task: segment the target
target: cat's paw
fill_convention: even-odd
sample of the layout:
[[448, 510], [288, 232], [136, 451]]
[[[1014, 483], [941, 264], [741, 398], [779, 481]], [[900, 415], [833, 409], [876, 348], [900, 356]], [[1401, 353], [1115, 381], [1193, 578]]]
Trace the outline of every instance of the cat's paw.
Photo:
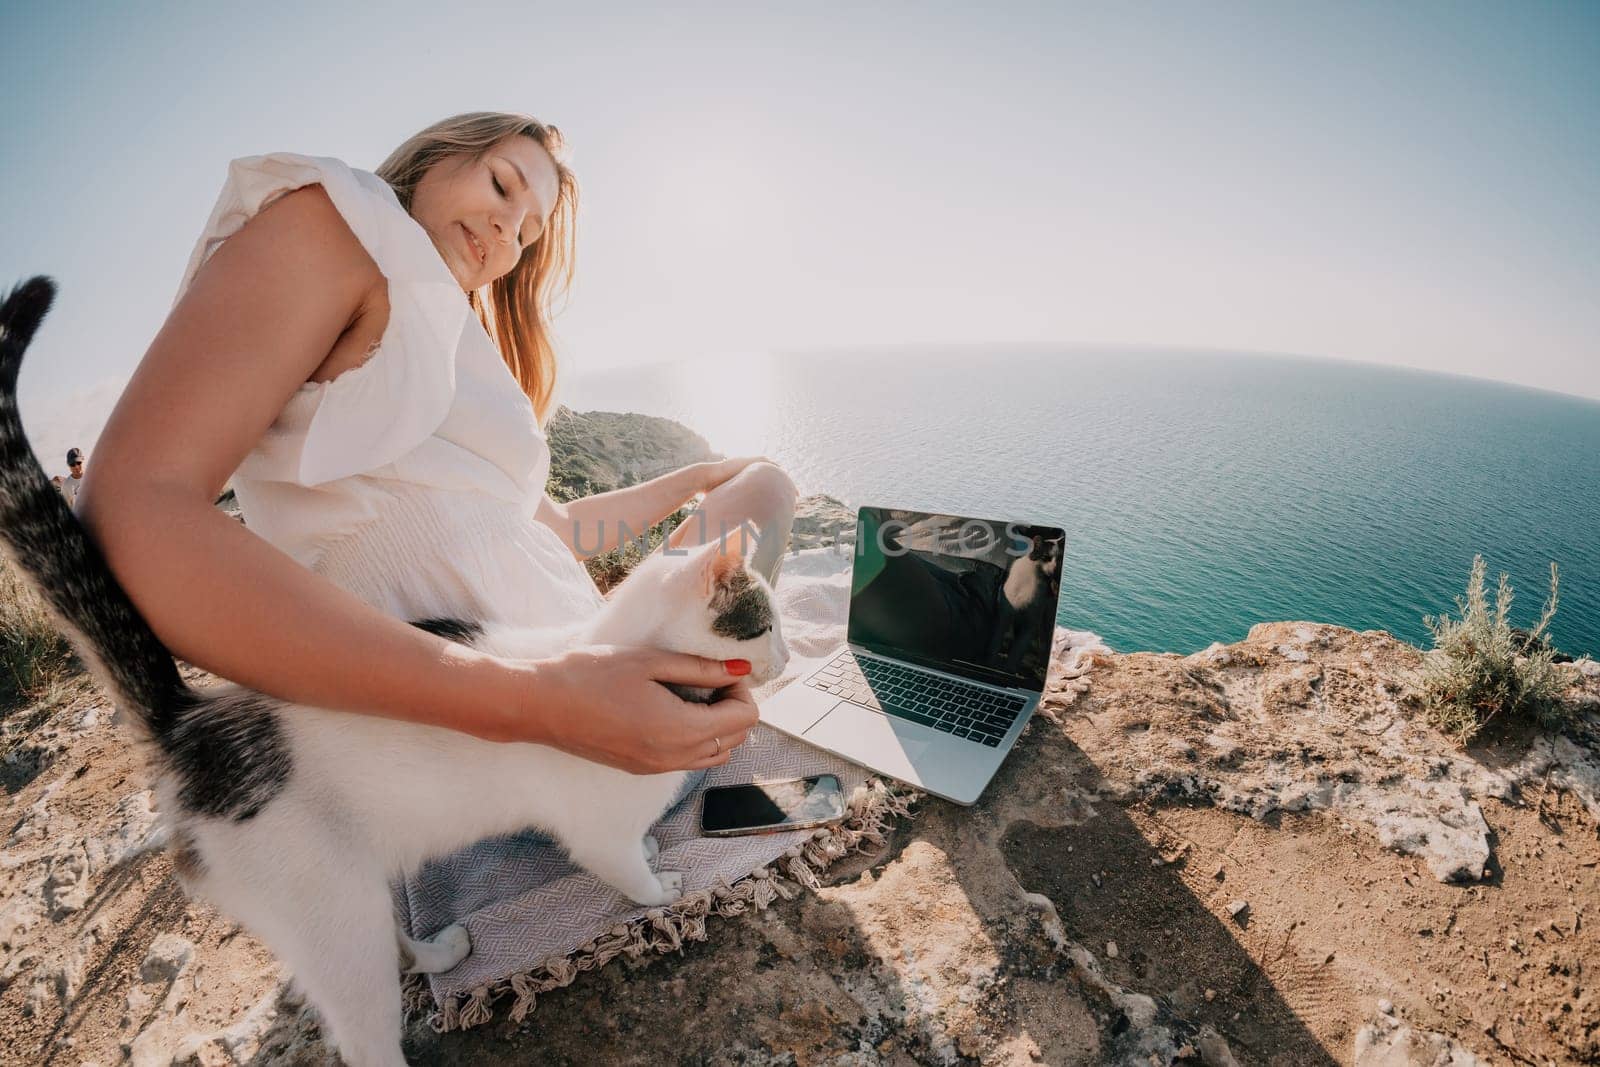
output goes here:
[[416, 941], [404, 936], [404, 948], [410, 957], [410, 964], [406, 969], [406, 973], [421, 974], [435, 974], [451, 970], [471, 953], [471, 944], [469, 934], [463, 926], [455, 924], [440, 931], [433, 937], [425, 941]]
[[638, 905], [649, 907], [659, 907], [672, 904], [683, 896], [683, 874], [679, 872], [661, 872], [652, 876], [651, 880], [653, 884], [650, 889], [639, 892], [629, 892], [625, 894]]
[[647, 862], [653, 869], [658, 860], [660, 852], [659, 841], [651, 834], [645, 834], [642, 840], [643, 851]]
[[680, 898], [683, 894], [684, 873], [675, 871], [658, 872], [657, 877], [667, 898], [663, 903], [670, 903]]
[[459, 924], [454, 924], [441, 931], [430, 940], [441, 952], [442, 971], [451, 969], [467, 957], [471, 951], [471, 940], [465, 927]]

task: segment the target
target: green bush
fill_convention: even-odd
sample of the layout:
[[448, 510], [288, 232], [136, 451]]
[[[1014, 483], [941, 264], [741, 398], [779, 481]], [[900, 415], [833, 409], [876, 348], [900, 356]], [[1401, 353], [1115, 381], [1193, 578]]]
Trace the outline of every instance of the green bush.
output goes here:
[[9, 710], [40, 695], [70, 670], [73, 653], [39, 598], [15, 571], [9, 560], [0, 557], [0, 702]]
[[602, 593], [606, 593], [625, 578], [646, 556], [658, 548], [689, 513], [688, 507], [680, 509], [648, 529], [643, 538], [630, 538], [616, 549], [585, 558], [584, 563], [590, 575]]
[[1560, 698], [1567, 682], [1553, 661], [1555, 653], [1546, 636], [1558, 604], [1558, 569], [1551, 563], [1549, 596], [1538, 624], [1528, 632], [1516, 631], [1508, 621], [1513, 592], [1506, 574], [1500, 576], [1492, 612], [1485, 593], [1486, 566], [1482, 556], [1474, 557], [1465, 599], [1456, 597], [1460, 618], [1426, 616], [1424, 622], [1433, 635], [1436, 653], [1428, 657], [1424, 669], [1425, 708], [1430, 722], [1465, 746], [1492, 720], [1499, 716], [1529, 718], [1546, 727], [1558, 727], [1570, 714]]

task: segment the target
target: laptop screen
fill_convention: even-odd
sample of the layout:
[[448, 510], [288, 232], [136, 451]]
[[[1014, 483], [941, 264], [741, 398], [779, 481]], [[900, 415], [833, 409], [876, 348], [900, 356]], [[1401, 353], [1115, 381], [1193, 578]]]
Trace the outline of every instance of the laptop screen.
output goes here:
[[993, 684], [1043, 691], [1055, 625], [1065, 534], [1060, 528], [862, 506], [859, 510], [848, 625], [848, 640], [874, 652]]

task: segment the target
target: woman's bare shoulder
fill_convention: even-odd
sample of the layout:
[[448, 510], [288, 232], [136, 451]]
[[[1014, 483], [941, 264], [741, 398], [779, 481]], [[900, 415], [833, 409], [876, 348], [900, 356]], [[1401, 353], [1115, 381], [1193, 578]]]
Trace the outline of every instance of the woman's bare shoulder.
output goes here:
[[[298, 389], [324, 365], [357, 323], [364, 323], [374, 288], [384, 283], [377, 267], [321, 186], [306, 186], [276, 198], [219, 245], [198, 270], [142, 359], [102, 434], [101, 445], [126, 458], [122, 478], [128, 485], [143, 484], [153, 475], [176, 479], [211, 500]], [[105, 479], [108, 470], [103, 453], [99, 474]]]
[[382, 278], [379, 269], [321, 184], [309, 184], [283, 194], [256, 213], [227, 243], [236, 245], [235, 252], [258, 253], [279, 262], [287, 255], [317, 281], [338, 281], [340, 290], [365, 293]]

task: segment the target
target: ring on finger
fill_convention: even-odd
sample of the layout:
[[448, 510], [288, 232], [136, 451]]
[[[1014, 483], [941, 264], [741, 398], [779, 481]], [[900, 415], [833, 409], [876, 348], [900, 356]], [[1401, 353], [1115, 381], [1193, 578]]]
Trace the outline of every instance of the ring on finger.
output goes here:
[[720, 755], [722, 751], [722, 744], [719, 737], [714, 736], [715, 748], [713, 758]]

